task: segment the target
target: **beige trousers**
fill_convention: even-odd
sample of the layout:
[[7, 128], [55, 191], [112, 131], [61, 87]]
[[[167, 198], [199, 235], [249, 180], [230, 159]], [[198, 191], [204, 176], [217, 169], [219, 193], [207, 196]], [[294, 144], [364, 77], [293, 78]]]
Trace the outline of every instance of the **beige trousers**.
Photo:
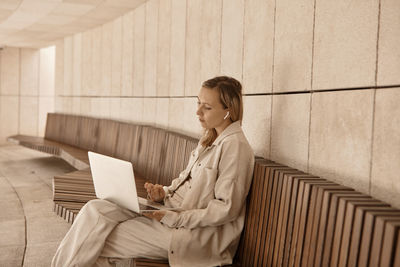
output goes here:
[[76, 267], [101, 266], [113, 266], [118, 259], [138, 258], [164, 259], [168, 258], [168, 251], [171, 238], [172, 230], [157, 221], [139, 215], [105, 200], [96, 199], [88, 202], [80, 211], [75, 221], [59, 246], [53, 259], [51, 266], [62, 267], [72, 266]]

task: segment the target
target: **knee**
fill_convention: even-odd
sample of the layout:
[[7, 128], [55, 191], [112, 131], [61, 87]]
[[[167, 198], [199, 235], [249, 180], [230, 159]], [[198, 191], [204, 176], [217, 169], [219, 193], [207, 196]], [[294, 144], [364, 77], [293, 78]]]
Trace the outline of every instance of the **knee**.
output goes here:
[[88, 201], [82, 208], [80, 212], [81, 213], [92, 213], [99, 214], [115, 209], [115, 204], [112, 203], [106, 200], [100, 199], [95, 199]]

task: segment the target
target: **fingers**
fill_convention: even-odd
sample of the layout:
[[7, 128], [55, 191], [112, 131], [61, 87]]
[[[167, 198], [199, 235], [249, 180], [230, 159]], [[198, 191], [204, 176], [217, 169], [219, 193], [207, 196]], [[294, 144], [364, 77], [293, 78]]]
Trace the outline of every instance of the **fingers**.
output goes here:
[[152, 212], [150, 212], [146, 213], [148, 212], [141, 213], [146, 217], [147, 217], [151, 219], [154, 219], [158, 221], [162, 221], [161, 220], [165, 215], [165, 211], [156, 211]]
[[158, 184], [154, 184], [147, 182], [144, 185], [145, 188], [147, 192], [149, 198], [153, 201], [154, 201], [158, 202], [163, 200], [165, 195], [165, 193], [162, 185]]

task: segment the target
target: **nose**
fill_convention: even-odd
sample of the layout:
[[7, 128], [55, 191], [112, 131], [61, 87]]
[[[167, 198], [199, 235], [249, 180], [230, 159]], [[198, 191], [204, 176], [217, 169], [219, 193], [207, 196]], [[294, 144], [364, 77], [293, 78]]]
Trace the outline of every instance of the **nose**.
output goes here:
[[201, 106], [200, 106], [197, 108], [196, 115], [200, 116], [202, 112], [201, 111]]

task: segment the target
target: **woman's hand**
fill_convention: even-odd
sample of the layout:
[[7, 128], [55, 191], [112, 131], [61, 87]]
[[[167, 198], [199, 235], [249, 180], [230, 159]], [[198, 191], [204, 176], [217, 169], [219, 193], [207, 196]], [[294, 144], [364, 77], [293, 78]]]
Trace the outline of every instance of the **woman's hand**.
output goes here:
[[157, 221], [161, 221], [161, 220], [165, 215], [165, 211], [161, 210], [157, 211], [151, 212], [143, 212], [142, 214], [146, 217], [157, 220]]
[[144, 186], [147, 191], [149, 199], [155, 202], [161, 202], [163, 201], [165, 196], [165, 192], [162, 185], [149, 183], [146, 182]]

